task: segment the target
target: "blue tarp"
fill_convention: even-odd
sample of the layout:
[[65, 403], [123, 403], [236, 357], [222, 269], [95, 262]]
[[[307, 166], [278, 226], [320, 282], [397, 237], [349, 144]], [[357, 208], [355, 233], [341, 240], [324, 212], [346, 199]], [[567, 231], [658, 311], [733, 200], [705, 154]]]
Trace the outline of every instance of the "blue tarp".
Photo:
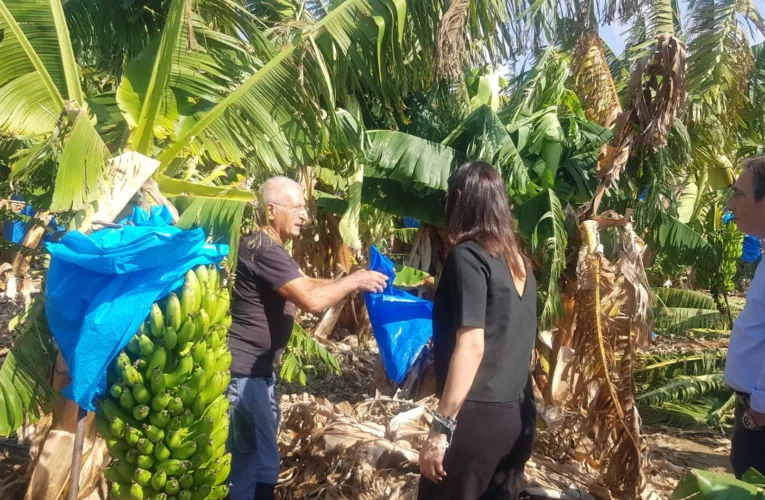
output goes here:
[[[742, 253], [740, 260], [749, 263], [756, 261], [761, 256], [761, 249], [760, 240], [753, 236], [746, 234], [742, 244]], [[728, 211], [723, 215], [723, 223], [727, 224], [734, 219], [732, 212]]]
[[379, 294], [366, 292], [364, 296], [373, 332], [376, 339], [384, 366], [389, 377], [398, 384], [402, 383], [420, 352], [432, 335], [432, 303], [393, 287], [395, 276], [395, 270], [393, 262], [382, 254], [373, 246], [370, 251], [370, 269], [380, 272], [389, 278], [386, 290]]
[[[8, 220], [3, 223], [3, 239], [16, 244], [21, 244], [33, 222], [25, 222], [22, 220]], [[20, 215], [25, 216], [32, 217], [36, 214], [36, 210], [32, 206], [28, 204], [21, 210]], [[54, 216], [47, 227], [58, 232], [62, 232], [66, 229], [62, 225], [58, 225]], [[47, 232], [42, 239], [43, 242], [53, 241], [53, 235]], [[19, 195], [14, 195], [10, 198], [15, 201], [23, 201], [23, 197]]]
[[202, 228], [185, 231], [170, 225], [171, 219], [165, 207], [154, 207], [151, 216], [138, 207], [129, 219], [134, 225], [102, 230], [88, 236], [76, 231], [66, 234], [59, 243], [47, 243], [51, 258], [45, 289], [45, 307], [49, 326], [60, 347], [72, 381], [63, 391], [64, 396], [78, 403], [82, 408], [93, 411], [95, 399], [106, 391], [106, 369], [117, 354], [127, 345], [149, 313], [152, 304], [182, 285], [185, 272], [200, 264], [219, 263], [228, 253], [228, 245], [207, 245]]

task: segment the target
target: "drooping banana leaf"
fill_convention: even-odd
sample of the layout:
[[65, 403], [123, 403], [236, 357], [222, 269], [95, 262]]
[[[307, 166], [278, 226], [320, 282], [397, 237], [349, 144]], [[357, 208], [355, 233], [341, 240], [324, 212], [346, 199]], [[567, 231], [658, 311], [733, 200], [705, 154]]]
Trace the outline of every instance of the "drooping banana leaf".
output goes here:
[[752, 484], [737, 479], [730, 475], [694, 469], [688, 472], [684, 478], [680, 481], [670, 497], [673, 500], [695, 499], [700, 500], [754, 500], [762, 497], [762, 487], [756, 484]]

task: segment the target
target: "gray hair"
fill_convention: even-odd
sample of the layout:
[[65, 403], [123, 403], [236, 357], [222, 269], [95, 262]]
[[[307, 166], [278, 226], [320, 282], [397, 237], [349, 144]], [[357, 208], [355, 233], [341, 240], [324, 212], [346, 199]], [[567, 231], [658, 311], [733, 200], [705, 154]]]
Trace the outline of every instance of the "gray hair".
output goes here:
[[269, 179], [261, 186], [259, 191], [265, 203], [278, 203], [283, 200], [284, 191], [288, 188], [295, 188], [302, 192], [304, 191], [302, 185], [290, 178], [283, 176], [276, 176]]

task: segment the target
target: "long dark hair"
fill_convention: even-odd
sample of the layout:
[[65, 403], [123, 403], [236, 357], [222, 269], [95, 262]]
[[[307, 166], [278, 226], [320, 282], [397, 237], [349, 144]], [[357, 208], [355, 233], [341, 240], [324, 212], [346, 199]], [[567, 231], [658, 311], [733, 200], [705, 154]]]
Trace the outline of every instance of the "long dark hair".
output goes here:
[[451, 245], [455, 246], [466, 241], [474, 241], [479, 244], [491, 255], [497, 258], [503, 258], [514, 276], [518, 278], [525, 277], [530, 263], [521, 248], [513, 226], [513, 220], [505, 185], [498, 172], [492, 165], [481, 161], [471, 161], [460, 166], [448, 179], [448, 194], [445, 207], [447, 235]]

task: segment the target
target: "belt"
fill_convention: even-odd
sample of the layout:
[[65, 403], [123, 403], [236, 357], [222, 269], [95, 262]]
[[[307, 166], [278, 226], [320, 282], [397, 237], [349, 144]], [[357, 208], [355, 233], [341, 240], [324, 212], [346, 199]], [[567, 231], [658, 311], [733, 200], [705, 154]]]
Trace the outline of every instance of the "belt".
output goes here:
[[750, 405], [750, 394], [742, 392], [736, 391], [735, 393], [737, 401], [743, 406], [748, 409]]

